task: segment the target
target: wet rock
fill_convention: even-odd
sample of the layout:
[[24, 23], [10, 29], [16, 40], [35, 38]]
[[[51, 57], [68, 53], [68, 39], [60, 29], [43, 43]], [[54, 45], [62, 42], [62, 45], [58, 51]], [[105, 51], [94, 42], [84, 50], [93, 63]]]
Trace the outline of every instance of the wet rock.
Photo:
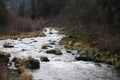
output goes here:
[[54, 34], [51, 32], [49, 32], [49, 34]]
[[113, 63], [114, 62], [110, 61], [105, 62], [110, 65], [113, 65]]
[[72, 53], [72, 55], [75, 55], [75, 53]]
[[46, 35], [47, 34], [43, 33], [42, 32], [41, 37], [45, 37]]
[[95, 54], [95, 58], [94, 61], [97, 62], [105, 62], [100, 59], [102, 58], [100, 54]]
[[13, 62], [9, 61], [11, 62], [8, 62], [7, 66], [9, 67], [12, 66]]
[[26, 49], [22, 49], [22, 51], [26, 51]]
[[15, 56], [12, 60], [12, 62], [14, 62], [18, 60], [17, 56], [16, 58]]
[[15, 58], [12, 59], [12, 61], [13, 61], [16, 68], [19, 68], [17, 67], [21, 66], [20, 60], [22, 59], [20, 59], [15, 57]]
[[88, 54], [88, 53], [85, 49], [84, 51], [80, 51], [75, 57], [76, 60], [80, 60], [89, 61]]
[[55, 45], [55, 41], [53, 41], [49, 44], [54, 45]]
[[37, 42], [35, 39], [33, 42]]
[[115, 63], [115, 68], [119, 70], [120, 70], [120, 61]]
[[0, 52], [0, 62], [3, 62], [6, 66], [9, 61], [9, 56], [3, 52]]
[[49, 50], [45, 52], [48, 54], [53, 54], [58, 55], [62, 55], [62, 53], [60, 49], [52, 49], [54, 50]]
[[16, 40], [19, 39], [15, 37], [11, 39]]
[[41, 56], [40, 59], [42, 62], [49, 62], [50, 60], [46, 57]]
[[6, 54], [7, 57], [11, 57], [11, 54], [7, 53]]
[[71, 50], [67, 50], [67, 53], [72, 53]]
[[56, 50], [49, 50], [47, 51], [46, 52], [46, 53], [51, 54], [55, 54], [56, 52]]
[[48, 47], [53, 47], [49, 45], [45, 45], [41, 47], [43, 48], [41, 49], [48, 49]]
[[24, 65], [28, 68], [31, 69], [39, 69], [40, 68], [40, 64], [39, 60], [35, 59], [32, 59], [25, 61]]
[[13, 48], [14, 46], [10, 43], [6, 43], [2, 46], [5, 48]]
[[98, 63], [95, 63], [96, 66], [101, 67], [102, 67], [102, 65]]
[[21, 37], [20, 39], [19, 37], [18, 41], [22, 41]]
[[89, 52], [88, 56], [91, 61], [94, 61], [95, 60], [95, 56], [96, 54], [95, 50], [91, 50], [93, 49], [89, 50], [88, 54]]

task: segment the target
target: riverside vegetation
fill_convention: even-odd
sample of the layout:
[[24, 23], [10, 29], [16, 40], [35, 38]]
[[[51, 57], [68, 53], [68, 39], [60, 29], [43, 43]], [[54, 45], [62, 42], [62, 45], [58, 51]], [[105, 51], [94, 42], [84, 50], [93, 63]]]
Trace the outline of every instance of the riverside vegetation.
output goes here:
[[[71, 80], [75, 79], [78, 80], [82, 77], [82, 79], [86, 79], [85, 75], [80, 76], [80, 74], [83, 74], [83, 72], [88, 72], [89, 77], [86, 78], [88, 78], [92, 79], [96, 78], [94, 74], [90, 74], [94, 69], [95, 74], [99, 74], [99, 75], [96, 76], [103, 76], [103, 78], [100, 77], [99, 79], [104, 80], [104, 78], [109, 79], [118, 79], [116, 71], [115, 73], [110, 72], [113, 71], [111, 70], [115, 71], [112, 67], [111, 65], [103, 64], [98, 62], [104, 62], [104, 61], [100, 53], [96, 52], [96, 50], [92, 48], [88, 47], [89, 46], [82, 43], [74, 41], [75, 42], [71, 42], [71, 39], [72, 36], [65, 37], [64, 35], [60, 34], [58, 35], [57, 31], [54, 29], [45, 28], [44, 37], [38, 37], [24, 38], [22, 39], [18, 38], [14, 40], [12, 39], [8, 39], [7, 41], [11, 42], [13, 43], [6, 43], [3, 45], [1, 45], [0, 49], [6, 52], [2, 54], [0, 59], [4, 60], [6, 62], [3, 62], [5, 66], [4, 67], [9, 67], [7, 68], [9, 69], [5, 68], [6, 74], [4, 74], [4, 76], [7, 76], [8, 74], [8, 80], [24, 80], [43, 79], [49, 79], [45, 77], [49, 75], [53, 77], [52, 80], [54, 80], [54, 78], [55, 76], [60, 74], [63, 73], [63, 75], [69, 75], [74, 76], [72, 77], [58, 77], [56, 78], [64, 79], [68, 78]], [[68, 45], [66, 50], [64, 47], [64, 45], [59, 45], [60, 43], [63, 44]], [[109, 64], [113, 64], [112, 63], [108, 61], [107, 63]], [[74, 72], [78, 75], [73, 75], [72, 72], [74, 73]], [[91, 62], [89, 61], [95, 61], [95, 63]], [[49, 72], [51, 72], [54, 74], [49, 74]], [[98, 73], [101, 73], [101, 70], [103, 74], [100, 74]], [[105, 74], [109, 72], [109, 74], [107, 75]], [[61, 68], [64, 69], [62, 72]], [[70, 74], [69, 70], [72, 71]], [[58, 44], [59, 40], [61, 42]], [[78, 52], [73, 52], [74, 50]], [[63, 71], [67, 69], [67, 71], [65, 71], [65, 72]], [[43, 42], [41, 41], [45, 41], [45, 43]], [[72, 38], [72, 39], [77, 40], [73, 38]], [[100, 70], [100, 71], [98, 70], [99, 68]], [[28, 73], [32, 72], [31, 73], [31, 74]], [[6, 40], [2, 40], [5, 41], [6, 41]], [[72, 68], [73, 70], [70, 69]], [[10, 61], [9, 59], [10, 57]], [[2, 77], [3, 78], [3, 74]]]
[[[67, 30], [63, 31], [64, 34], [65, 32], [67, 36], [60, 41], [59, 44], [63, 44], [65, 45], [67, 50], [68, 50], [69, 53], [71, 49], [72, 50], [78, 50], [80, 54], [83, 50], [86, 56], [85, 58], [86, 58], [85, 60], [89, 61], [100, 62], [110, 64], [115, 66], [117, 68], [115, 69], [120, 69], [120, 54], [114, 54], [109, 51], [110, 50], [105, 51], [104, 49], [104, 51], [99, 49], [99, 48], [96, 47], [96, 45], [99, 40], [99, 38], [94, 38], [92, 37], [87, 40], [89, 40], [92, 42], [86, 42], [86, 38], [83, 37], [88, 35], [87, 34], [81, 35], [83, 36], [75, 35], [71, 34], [70, 32], [66, 32], [66, 31]], [[100, 44], [103, 45], [105, 44]], [[85, 59], [80, 59], [83, 60]]]
[[[14, 0], [16, 1], [8, 0], [0, 0], [0, 40], [11, 39], [15, 40], [19, 38], [21, 39], [25, 38], [46, 36], [42, 34], [42, 30], [45, 26], [49, 26], [56, 27], [61, 30], [62, 33], [66, 35], [66, 37], [62, 39], [59, 43], [65, 45], [68, 50], [66, 51], [71, 54], [71, 50], [78, 50], [78, 54], [77, 55], [73, 54], [74, 55], [76, 60], [80, 60], [91, 61], [110, 64], [115, 66], [116, 69], [120, 70], [120, 18], [120, 0], [57, 0], [59, 1], [53, 0]], [[45, 51], [49, 54], [51, 54], [51, 52], [56, 52], [53, 54], [62, 55], [61, 51], [58, 49], [50, 51]], [[3, 45], [7, 48], [10, 47], [14, 47], [11, 43], [7, 43]], [[44, 56], [41, 60], [48, 62], [50, 60], [45, 57]], [[41, 48], [45, 49], [52, 47], [50, 46], [46, 46], [46, 45]], [[23, 75], [29, 76], [31, 75], [27, 75], [26, 72], [27, 71], [23, 71]], [[13, 73], [15, 73], [18, 77], [18, 74], [13, 69]], [[52, 45], [56, 44], [53, 42], [51, 42]], [[6, 66], [5, 64], [4, 66], [2, 62], [3, 67], [7, 67]], [[32, 63], [31, 59], [30, 62], [26, 62], [28, 63]], [[25, 49], [22, 50], [25, 51]]]

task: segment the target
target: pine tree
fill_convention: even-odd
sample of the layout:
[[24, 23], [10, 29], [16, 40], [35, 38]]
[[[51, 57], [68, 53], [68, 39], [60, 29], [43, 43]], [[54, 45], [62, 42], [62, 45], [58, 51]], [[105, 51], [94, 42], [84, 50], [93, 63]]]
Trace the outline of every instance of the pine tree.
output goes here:
[[31, 17], [32, 19], [36, 19], [36, 15], [35, 8], [35, 1], [37, 0], [30, 0], [30, 9]]
[[25, 17], [25, 7], [24, 0], [22, 0], [20, 1], [19, 10], [19, 16], [23, 17], [24, 15]]
[[7, 23], [7, 16], [8, 12], [7, 11], [6, 6], [3, 2], [3, 0], [0, 0], [0, 25], [3, 25]]

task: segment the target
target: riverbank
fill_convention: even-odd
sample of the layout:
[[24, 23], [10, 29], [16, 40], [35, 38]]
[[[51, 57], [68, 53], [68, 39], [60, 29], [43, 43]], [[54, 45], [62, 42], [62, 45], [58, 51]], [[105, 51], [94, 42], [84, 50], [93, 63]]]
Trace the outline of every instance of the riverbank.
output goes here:
[[[85, 38], [84, 37], [85, 35], [82, 36], [78, 35], [74, 35], [74, 33], [71, 33], [65, 30], [65, 29], [61, 32], [66, 34], [66, 37], [62, 39], [59, 43], [60, 44], [66, 45], [65, 46], [69, 53], [70, 50], [86, 51], [88, 52], [88, 56], [88, 57], [85, 58], [88, 58], [88, 61], [100, 62], [105, 63], [112, 65], [114, 65], [116, 69], [120, 69], [120, 54], [115, 54], [108, 51], [102, 51], [97, 48], [94, 46], [97, 42], [96, 43], [97, 39], [97, 37], [95, 40], [93, 39], [92, 43], [90, 43], [86, 42]], [[100, 56], [96, 59], [97, 58], [93, 58], [91, 57], [95, 57], [95, 55], [99, 55]], [[92, 50], [94, 53], [94, 55], [89, 54], [89, 52], [90, 54]], [[92, 59], [89, 60], [89, 58], [92, 58]], [[106, 44], [102, 44], [100, 45], [104, 45]], [[90, 57], [89, 56], [90, 55]]]
[[[32, 75], [34, 80], [75, 80], [84, 80], [88, 79], [93, 80], [110, 80], [119, 79], [118, 73], [117, 72], [113, 66], [107, 64], [90, 61], [77, 60], [76, 58], [79, 51], [81, 54], [81, 51], [72, 47], [70, 51], [70, 48], [66, 49], [64, 45], [59, 44], [60, 40], [65, 38], [70, 39], [66, 37], [68, 36], [60, 33], [62, 33], [62, 32], [54, 28], [45, 28], [42, 33], [45, 35], [41, 37], [37, 36], [39, 37], [22, 38], [12, 39], [0, 40], [0, 50], [6, 53], [11, 55], [9, 62], [10, 66], [9, 64], [11, 74], [12, 72], [16, 74], [18, 74], [11, 70], [17, 67], [20, 66], [21, 71], [18, 70], [19, 73], [21, 73], [22, 70], [24, 74], [19, 74], [19, 76], [26, 79], [22, 79], [24, 80], [32, 80]], [[11, 43], [12, 47], [8, 48], [10, 47], [3, 46], [5, 42]], [[87, 45], [84, 45], [83, 43], [82, 47], [84, 46], [83, 54], [85, 52], [86, 55], [87, 51], [85, 51], [85, 48], [88, 49]], [[28, 68], [26, 69], [29, 71], [24, 70], [24, 66]], [[11, 78], [15, 78], [18, 79], [14, 76], [10, 76]], [[33, 74], [31, 75], [25, 74], [27, 73]], [[70, 43], [72, 43], [68, 41], [69, 40], [65, 40], [67, 41]], [[31, 77], [31, 79], [28, 78]], [[35, 63], [35, 67], [34, 65]], [[77, 43], [76, 44], [77, 46]], [[14, 65], [11, 65], [12, 64]]]
[[24, 38], [37, 37], [42, 37], [43, 36], [42, 31], [41, 29], [41, 31], [29, 32], [25, 32], [17, 34], [14, 34], [10, 35], [12, 34], [4, 35], [0, 35], [0, 40], [11, 39]]

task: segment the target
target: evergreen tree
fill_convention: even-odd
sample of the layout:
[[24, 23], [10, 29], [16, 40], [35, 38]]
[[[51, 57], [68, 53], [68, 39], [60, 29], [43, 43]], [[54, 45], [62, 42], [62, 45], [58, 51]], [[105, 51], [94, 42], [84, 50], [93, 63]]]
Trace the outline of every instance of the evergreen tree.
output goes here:
[[36, 15], [35, 8], [35, 1], [37, 0], [30, 0], [30, 9], [31, 17], [32, 19], [36, 19]]
[[25, 7], [24, 0], [22, 0], [20, 1], [19, 10], [19, 16], [23, 17], [24, 15], [25, 17]]
[[7, 23], [7, 16], [8, 12], [7, 11], [6, 6], [3, 2], [3, 0], [0, 0], [0, 25], [3, 25]]

